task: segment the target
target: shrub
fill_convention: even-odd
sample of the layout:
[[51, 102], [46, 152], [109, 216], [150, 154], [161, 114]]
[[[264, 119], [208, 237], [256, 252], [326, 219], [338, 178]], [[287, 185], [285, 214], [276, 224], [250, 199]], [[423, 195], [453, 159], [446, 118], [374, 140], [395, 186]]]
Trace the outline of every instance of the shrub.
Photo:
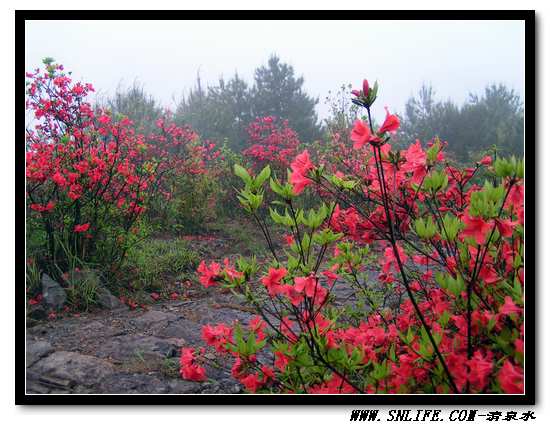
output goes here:
[[200, 174], [211, 150], [197, 142], [198, 137], [189, 127], [175, 127], [168, 116], [157, 121], [157, 132], [148, 135], [138, 134], [127, 117], [113, 115], [107, 110], [95, 112], [86, 100], [87, 95], [94, 90], [90, 84], [74, 83], [61, 66], [50, 59], [44, 59], [45, 69], [27, 73], [27, 109], [34, 112], [35, 127], [27, 132], [26, 151], [27, 204], [29, 219], [29, 235], [38, 245], [39, 263], [44, 270], [59, 278], [60, 274], [71, 269], [69, 256], [74, 256], [84, 263], [115, 270], [121, 263], [129, 247], [137, 239], [143, 213], [152, 200], [160, 194], [169, 197], [169, 180], [183, 174]]
[[245, 157], [252, 159], [253, 163], [255, 169], [259, 169], [268, 164], [273, 168], [277, 170], [285, 170], [289, 165], [291, 160], [297, 152], [298, 145], [300, 144], [297, 133], [290, 127], [287, 120], [282, 120], [273, 116], [258, 118], [248, 126], [247, 131], [249, 138], [249, 147], [243, 151]]
[[[263, 204], [266, 183], [277, 197], [270, 211], [271, 219], [290, 234], [286, 248], [278, 251], [271, 242], [269, 228], [260, 223], [272, 255], [271, 263], [261, 266], [253, 259], [239, 258], [234, 264], [226, 259], [223, 264], [202, 262], [197, 269], [202, 286], [223, 286], [231, 289], [257, 310], [258, 315], [247, 324], [209, 324], [203, 328], [203, 339], [216, 353], [234, 358], [232, 373], [250, 392], [335, 393], [523, 393], [523, 161], [512, 158], [484, 159], [471, 168], [459, 169], [446, 164], [443, 144], [437, 140], [425, 147], [418, 142], [401, 151], [391, 148], [391, 135], [399, 128], [399, 119], [388, 111], [382, 125], [375, 129], [370, 117], [378, 88], [365, 81], [362, 90], [354, 91], [353, 102], [366, 110], [368, 121], [356, 120], [350, 139], [366, 167], [360, 174], [349, 170], [330, 171], [324, 164], [315, 165], [306, 149], [292, 161], [290, 177], [285, 183], [269, 177], [269, 166], [254, 176], [241, 167], [235, 169], [245, 185], [238, 196], [247, 214], [257, 215]], [[203, 363], [209, 361], [200, 349], [183, 349], [180, 364], [183, 378], [200, 381], [206, 379]], [[317, 194], [317, 208], [297, 208], [296, 200], [309, 191]], [[352, 315], [336, 297], [341, 287], [353, 290]], [[480, 185], [473, 181], [482, 168], [491, 176]], [[377, 282], [370, 278], [373, 267], [379, 272]], [[371, 250], [379, 253], [379, 260], [372, 262]]]

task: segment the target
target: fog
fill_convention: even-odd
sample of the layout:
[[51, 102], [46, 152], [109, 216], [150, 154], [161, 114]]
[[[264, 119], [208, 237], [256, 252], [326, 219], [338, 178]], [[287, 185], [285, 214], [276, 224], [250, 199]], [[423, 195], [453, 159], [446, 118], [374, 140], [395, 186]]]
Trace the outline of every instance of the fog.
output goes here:
[[379, 110], [386, 105], [393, 111], [402, 112], [407, 98], [416, 92], [423, 83], [432, 83], [438, 98], [450, 98], [459, 103], [465, 100], [469, 92], [480, 93], [487, 84], [494, 82], [505, 84], [524, 96], [524, 21], [236, 21], [26, 21], [25, 63], [27, 71], [40, 66], [42, 57], [50, 56], [73, 72], [73, 78], [92, 83], [101, 95], [113, 94], [119, 84], [130, 85], [137, 79], [145, 89], [167, 107], [175, 108], [175, 99], [194, 85], [198, 72], [203, 83], [216, 84], [220, 76], [230, 77], [236, 72], [251, 84], [254, 68], [266, 63], [270, 54], [275, 53], [294, 67], [296, 75], [304, 75], [306, 92], [319, 98], [317, 110], [322, 119], [329, 111], [324, 101], [329, 90], [335, 91], [344, 83], [353, 83], [358, 86], [365, 77], [371, 81], [378, 80], [382, 87], [377, 105]]

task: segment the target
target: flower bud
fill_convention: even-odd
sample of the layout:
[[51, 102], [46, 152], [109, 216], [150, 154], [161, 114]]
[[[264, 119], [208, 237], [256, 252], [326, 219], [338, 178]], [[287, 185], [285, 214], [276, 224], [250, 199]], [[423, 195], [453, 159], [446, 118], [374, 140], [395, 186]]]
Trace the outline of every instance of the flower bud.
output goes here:
[[369, 88], [369, 84], [367, 79], [364, 79], [363, 82], [363, 92], [364, 96], [368, 96]]

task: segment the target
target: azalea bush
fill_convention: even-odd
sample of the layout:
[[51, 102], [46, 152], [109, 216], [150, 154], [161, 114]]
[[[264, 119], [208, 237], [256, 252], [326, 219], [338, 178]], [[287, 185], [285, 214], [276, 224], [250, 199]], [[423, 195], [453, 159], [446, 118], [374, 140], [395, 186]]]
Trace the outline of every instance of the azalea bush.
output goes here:
[[275, 170], [285, 170], [289, 166], [292, 159], [296, 154], [300, 141], [296, 132], [289, 125], [288, 120], [283, 120], [277, 117], [271, 116], [258, 118], [247, 127], [247, 131], [249, 138], [248, 142], [250, 146], [243, 151], [243, 155], [252, 161], [254, 169], [258, 170], [268, 164]]
[[113, 270], [121, 264], [129, 247], [136, 242], [148, 227], [143, 219], [145, 210], [158, 199], [170, 199], [170, 182], [182, 175], [196, 175], [204, 172], [206, 162], [213, 154], [213, 147], [203, 145], [191, 128], [175, 126], [168, 115], [156, 120], [156, 130], [148, 135], [136, 131], [132, 121], [121, 115], [114, 115], [108, 110], [94, 110], [86, 98], [94, 90], [92, 85], [73, 81], [62, 65], [54, 63], [52, 59], [44, 59], [45, 69], [27, 73], [27, 110], [33, 114], [33, 121], [26, 134], [26, 191], [28, 214], [28, 234], [32, 249], [36, 250], [41, 269], [58, 277], [74, 266], [74, 258], [79, 263], [87, 263]]
[[[287, 181], [272, 176], [269, 164], [255, 174], [237, 165], [234, 170], [243, 182], [238, 197], [245, 213], [251, 216], [261, 229], [272, 257], [261, 265], [254, 257], [201, 263], [198, 268], [199, 282], [205, 287], [218, 287], [230, 290], [257, 311], [257, 315], [247, 323], [211, 323], [202, 328], [206, 347], [184, 347], [180, 361], [182, 378], [199, 381], [207, 379], [205, 366], [212, 365], [210, 350], [232, 365], [232, 374], [251, 392], [325, 393], [523, 393], [524, 314], [523, 235], [523, 161], [515, 158], [484, 158], [470, 168], [460, 169], [446, 162], [444, 144], [436, 138], [424, 145], [418, 140], [403, 151], [392, 147], [392, 138], [399, 126], [399, 118], [388, 110], [381, 126], [375, 127], [370, 113], [379, 88], [364, 81], [362, 89], [353, 91], [353, 102], [363, 110], [366, 119], [356, 121], [350, 134], [355, 164], [326, 164], [320, 156], [315, 164], [307, 149], [292, 159]], [[286, 247], [276, 248], [270, 228], [261, 218], [267, 215], [286, 235]], [[308, 192], [318, 201], [313, 208], [303, 208], [300, 199]], [[266, 206], [267, 193], [276, 199]]]

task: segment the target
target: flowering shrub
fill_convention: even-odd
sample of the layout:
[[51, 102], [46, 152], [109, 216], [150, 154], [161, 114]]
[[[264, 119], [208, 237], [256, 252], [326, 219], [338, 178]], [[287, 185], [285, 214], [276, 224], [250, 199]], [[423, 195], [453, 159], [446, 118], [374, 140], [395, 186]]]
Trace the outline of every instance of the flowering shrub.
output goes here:
[[288, 121], [279, 119], [276, 117], [270, 116], [266, 117], [258, 118], [248, 126], [247, 130], [250, 146], [243, 151], [244, 156], [252, 159], [256, 168], [261, 168], [269, 163], [273, 169], [286, 169], [290, 164], [291, 159], [296, 155], [298, 146], [300, 143], [297, 133], [288, 125]]
[[34, 112], [35, 126], [26, 133], [26, 193], [31, 229], [42, 231], [45, 236], [44, 244], [47, 248], [42, 260], [42, 267], [55, 276], [67, 271], [75, 258], [79, 261], [115, 265], [121, 262], [132, 239], [139, 228], [139, 221], [153, 197], [159, 194], [169, 197], [169, 180], [177, 175], [203, 173], [205, 163], [213, 154], [213, 147], [201, 145], [196, 134], [190, 128], [175, 126], [168, 117], [157, 120], [157, 131], [149, 135], [137, 134], [129, 118], [122, 116], [114, 116], [107, 110], [95, 111], [86, 100], [87, 95], [95, 89], [89, 84], [75, 83], [60, 65], [46, 58], [45, 69], [27, 73], [27, 110]]
[[[199, 264], [199, 281], [204, 287], [218, 286], [229, 289], [247, 301], [259, 314], [248, 323], [210, 324], [203, 328], [203, 338], [210, 350], [233, 361], [232, 374], [251, 392], [322, 393], [523, 393], [523, 160], [486, 157], [472, 168], [459, 169], [446, 162], [443, 143], [436, 139], [425, 147], [418, 140], [403, 151], [393, 149], [390, 142], [400, 120], [388, 111], [381, 126], [374, 129], [370, 112], [379, 88], [364, 81], [362, 90], [353, 91], [353, 101], [366, 111], [367, 121], [357, 120], [350, 135], [355, 153], [361, 157], [364, 166], [360, 173], [348, 168], [336, 171], [322, 163], [314, 164], [307, 149], [293, 159], [288, 182], [271, 178], [269, 165], [255, 176], [237, 165], [235, 171], [245, 184], [238, 197], [245, 211], [258, 220], [272, 255], [271, 262], [261, 267], [254, 258]], [[182, 350], [181, 377], [193, 380], [206, 380], [203, 364], [209, 362], [204, 348]], [[288, 234], [285, 249], [275, 249], [269, 227], [257, 218], [264, 207], [265, 187], [267, 182], [276, 199], [268, 209], [271, 220]], [[298, 199], [310, 190], [317, 195], [317, 208], [300, 209]]]

